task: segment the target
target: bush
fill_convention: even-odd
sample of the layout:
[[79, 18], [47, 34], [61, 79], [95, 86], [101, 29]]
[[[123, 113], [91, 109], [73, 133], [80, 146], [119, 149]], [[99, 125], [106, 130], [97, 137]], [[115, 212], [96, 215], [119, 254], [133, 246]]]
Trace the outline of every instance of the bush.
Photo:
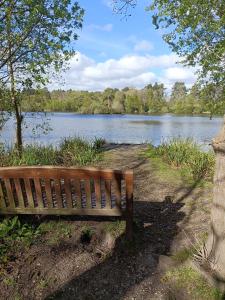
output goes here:
[[154, 148], [151, 144], [147, 153], [152, 157], [160, 157], [166, 162], [172, 166], [178, 168], [185, 167], [189, 170], [194, 180], [207, 179], [212, 179], [214, 170], [215, 160], [215, 155], [211, 152], [203, 152], [200, 146], [191, 139], [180, 139], [174, 138], [174, 139], [164, 142], [160, 145]]

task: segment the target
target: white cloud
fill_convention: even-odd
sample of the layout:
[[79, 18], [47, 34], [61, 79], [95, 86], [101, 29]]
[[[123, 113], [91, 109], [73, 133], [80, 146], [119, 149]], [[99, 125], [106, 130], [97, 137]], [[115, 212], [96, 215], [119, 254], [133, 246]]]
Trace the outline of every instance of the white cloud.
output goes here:
[[87, 26], [88, 29], [95, 30], [105, 31], [108, 32], [112, 31], [113, 27], [113, 24], [109, 23], [107, 24], [102, 25], [92, 24]]
[[142, 40], [138, 42], [134, 45], [134, 50], [138, 52], [141, 51], [145, 51], [145, 52], [149, 51], [153, 49], [153, 44], [146, 40]]
[[117, 88], [122, 88], [126, 86], [141, 88], [149, 83], [153, 83], [157, 81], [165, 83], [166, 87], [170, 88], [175, 81], [184, 81], [188, 84], [194, 83], [195, 79], [194, 70], [192, 69], [176, 65], [176, 62], [179, 60], [177, 56], [173, 54], [153, 56], [154, 55], [127, 55], [117, 59], [109, 59], [99, 63], [92, 59], [81, 53], [77, 53], [77, 55], [70, 60], [70, 68], [63, 76], [65, 79], [65, 85], [61, 86], [55, 82], [49, 87], [52, 89], [58, 89], [58, 88], [96, 91], [97, 90], [103, 90], [108, 87]]
[[165, 77], [170, 80], [173, 81], [184, 81], [188, 82], [193, 80], [193, 69], [189, 68], [188, 69], [186, 68], [176, 67], [172, 67], [165, 70]]

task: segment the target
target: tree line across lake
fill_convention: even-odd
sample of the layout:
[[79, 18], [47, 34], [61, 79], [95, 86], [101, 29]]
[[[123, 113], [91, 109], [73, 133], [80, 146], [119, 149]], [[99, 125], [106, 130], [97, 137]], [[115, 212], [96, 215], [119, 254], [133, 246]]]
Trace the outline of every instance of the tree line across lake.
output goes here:
[[117, 89], [108, 88], [101, 92], [95, 92], [68, 90], [56, 90], [50, 91], [46, 88], [37, 90], [31, 89], [23, 91], [21, 96], [22, 100], [22, 111], [49, 111], [72, 112], [87, 114], [104, 114], [115, 113], [119, 114], [128, 113], [134, 114], [147, 113], [163, 113], [192, 114], [199, 114], [208, 113], [210, 116], [223, 114], [225, 109], [225, 91], [214, 84], [207, 85], [202, 88], [196, 84], [188, 90], [184, 82], [176, 82], [173, 87], [170, 96], [166, 95], [166, 90], [164, 84], [148, 84], [144, 89], [125, 88], [121, 90]]

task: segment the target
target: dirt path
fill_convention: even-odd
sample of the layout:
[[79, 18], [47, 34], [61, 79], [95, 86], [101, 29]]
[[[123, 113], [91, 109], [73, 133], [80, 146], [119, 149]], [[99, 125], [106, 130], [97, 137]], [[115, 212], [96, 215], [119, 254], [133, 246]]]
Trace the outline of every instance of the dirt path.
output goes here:
[[[97, 235], [90, 245], [79, 244], [79, 234], [73, 235], [66, 241], [57, 246], [41, 245], [34, 245], [27, 254], [22, 254], [16, 274], [16, 289], [21, 298], [16, 298], [9, 286], [3, 299], [21, 299], [25, 300], [40, 299], [111, 299], [167, 299], [167, 290], [161, 280], [162, 274], [177, 263], [170, 257], [191, 241], [194, 235], [199, 235], [207, 230], [208, 222], [208, 213], [211, 196], [211, 189], [196, 187], [195, 183], [191, 186], [183, 183], [182, 178], [173, 180], [173, 172], [166, 177], [161, 178], [151, 160], [143, 155], [148, 147], [144, 145], [123, 145], [111, 147], [105, 152], [105, 159], [98, 165], [121, 169], [130, 168], [134, 169], [135, 181], [134, 205], [135, 213], [135, 244], [131, 245], [124, 241], [123, 235], [114, 242], [108, 235], [103, 239], [99, 239]], [[104, 223], [92, 221], [90, 224], [100, 233]], [[46, 282], [46, 287], [37, 288], [43, 278]], [[80, 220], [76, 225], [77, 231], [80, 224]], [[111, 250], [106, 250], [107, 246]]]

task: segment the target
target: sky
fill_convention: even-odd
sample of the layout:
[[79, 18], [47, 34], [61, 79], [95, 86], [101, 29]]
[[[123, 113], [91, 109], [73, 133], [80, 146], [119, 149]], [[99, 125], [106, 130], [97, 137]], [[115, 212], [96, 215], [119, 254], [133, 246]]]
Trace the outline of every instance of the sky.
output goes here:
[[138, 0], [136, 8], [131, 10], [131, 16], [126, 18], [113, 12], [111, 0], [80, 0], [78, 4], [85, 9], [84, 21], [82, 30], [78, 32], [79, 37], [75, 44], [76, 55], [69, 61], [69, 69], [63, 74], [61, 78], [50, 85], [50, 89], [72, 89], [77, 90], [100, 91], [108, 87], [121, 89], [127, 86], [140, 89], [150, 83], [164, 83], [165, 87], [170, 90], [175, 81], [184, 81], [189, 88], [196, 80], [194, 69], [186, 67], [179, 63], [179, 58], [174, 54], [163, 40], [161, 30], [156, 30], [152, 23], [151, 13], [145, 10], [151, 0]]

